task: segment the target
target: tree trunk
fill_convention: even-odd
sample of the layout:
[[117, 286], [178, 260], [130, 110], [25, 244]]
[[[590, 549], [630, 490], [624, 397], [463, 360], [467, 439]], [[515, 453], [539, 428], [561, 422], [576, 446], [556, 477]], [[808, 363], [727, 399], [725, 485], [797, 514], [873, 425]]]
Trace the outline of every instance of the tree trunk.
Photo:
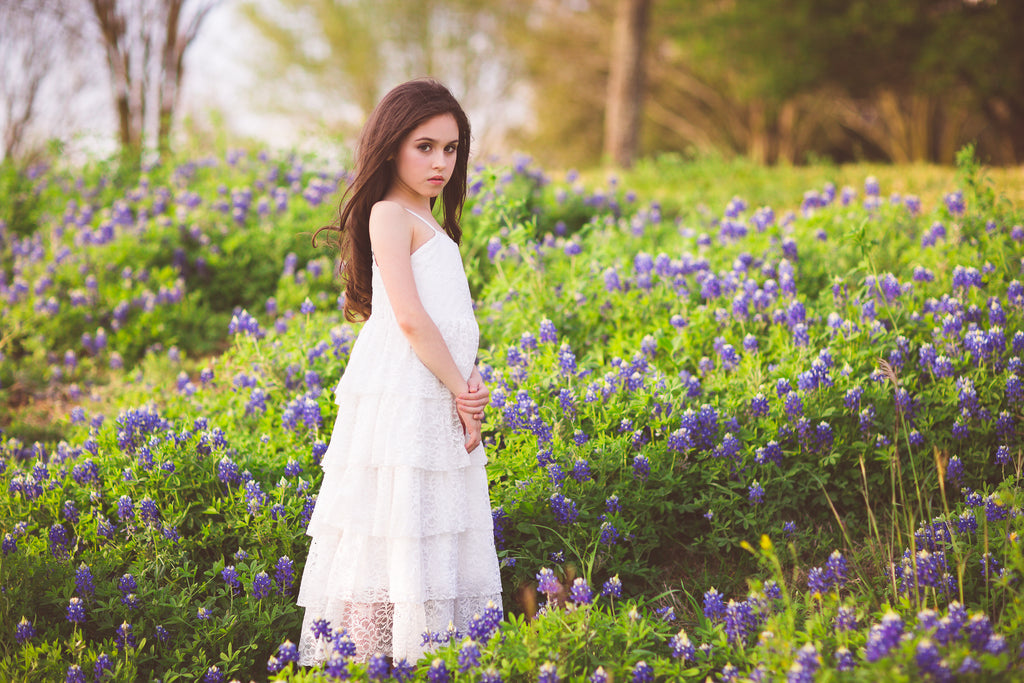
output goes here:
[[762, 165], [768, 163], [769, 149], [767, 115], [766, 106], [763, 100], [755, 97], [748, 105], [749, 121], [746, 151], [749, 158], [757, 164]]
[[645, 73], [644, 56], [649, 23], [651, 0], [618, 0], [613, 31], [605, 117], [604, 154], [614, 164], [624, 167], [630, 167], [637, 157]]
[[178, 39], [178, 29], [182, 0], [165, 0], [165, 27], [161, 58], [161, 71], [160, 88], [158, 94], [158, 126], [157, 139], [158, 151], [162, 157], [169, 151], [169, 140], [180, 80], [181, 57], [183, 50], [179, 50]]

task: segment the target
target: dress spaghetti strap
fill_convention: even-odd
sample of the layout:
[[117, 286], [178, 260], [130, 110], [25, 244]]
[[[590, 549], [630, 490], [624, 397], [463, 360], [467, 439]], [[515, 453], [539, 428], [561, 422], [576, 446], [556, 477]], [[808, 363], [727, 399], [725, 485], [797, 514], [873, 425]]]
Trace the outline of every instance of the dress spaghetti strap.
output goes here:
[[414, 216], [419, 219], [434, 231], [436, 232], [440, 232], [432, 223], [414, 211], [407, 207], [403, 207], [407, 211]]

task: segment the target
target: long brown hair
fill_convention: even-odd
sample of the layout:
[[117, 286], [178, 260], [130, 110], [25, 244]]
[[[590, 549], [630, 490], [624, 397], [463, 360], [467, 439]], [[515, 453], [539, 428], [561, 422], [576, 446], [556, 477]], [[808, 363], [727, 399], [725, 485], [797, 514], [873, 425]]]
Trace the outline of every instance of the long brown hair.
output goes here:
[[[325, 230], [338, 233], [333, 241], [340, 250], [338, 273], [345, 284], [345, 318], [354, 322], [367, 319], [371, 312], [372, 253], [369, 232], [369, 219], [372, 206], [384, 197], [396, 175], [395, 158], [402, 142], [417, 126], [438, 115], [453, 114], [459, 131], [459, 141], [453, 173], [441, 193], [443, 211], [442, 228], [456, 243], [460, 243], [462, 233], [459, 222], [466, 195], [468, 159], [470, 148], [470, 125], [466, 115], [457, 101], [444, 85], [433, 79], [417, 79], [400, 85], [389, 91], [374, 109], [362, 130], [358, 145], [354, 174], [341, 200], [337, 223], [319, 228], [312, 237], [314, 246], [318, 235]], [[431, 198], [429, 205], [434, 206], [435, 198]]]

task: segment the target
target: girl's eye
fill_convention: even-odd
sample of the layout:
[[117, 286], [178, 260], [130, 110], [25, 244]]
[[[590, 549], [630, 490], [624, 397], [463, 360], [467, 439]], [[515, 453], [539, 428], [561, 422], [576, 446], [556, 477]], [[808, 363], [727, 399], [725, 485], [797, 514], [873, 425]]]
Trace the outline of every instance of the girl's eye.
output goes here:
[[454, 145], [449, 145], [445, 148], [445, 152], [450, 154], [455, 153], [456, 153], [457, 149]]
[[419, 145], [418, 149], [423, 152], [429, 152], [431, 148], [430, 144], [426, 143], [423, 143]]

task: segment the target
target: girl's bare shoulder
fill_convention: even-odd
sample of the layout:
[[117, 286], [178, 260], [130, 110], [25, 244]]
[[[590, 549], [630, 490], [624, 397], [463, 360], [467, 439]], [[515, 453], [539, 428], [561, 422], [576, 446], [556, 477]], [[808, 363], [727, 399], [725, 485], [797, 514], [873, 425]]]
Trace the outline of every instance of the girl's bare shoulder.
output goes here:
[[376, 219], [391, 222], [400, 219], [404, 223], [408, 217], [407, 213], [400, 203], [390, 200], [379, 200], [372, 206], [370, 215], [371, 223]]
[[369, 229], [371, 240], [376, 245], [385, 241], [396, 241], [402, 243], [411, 243], [415, 226], [411, 222], [409, 213], [399, 203], [388, 200], [382, 200], [375, 203], [371, 209], [369, 221]]

